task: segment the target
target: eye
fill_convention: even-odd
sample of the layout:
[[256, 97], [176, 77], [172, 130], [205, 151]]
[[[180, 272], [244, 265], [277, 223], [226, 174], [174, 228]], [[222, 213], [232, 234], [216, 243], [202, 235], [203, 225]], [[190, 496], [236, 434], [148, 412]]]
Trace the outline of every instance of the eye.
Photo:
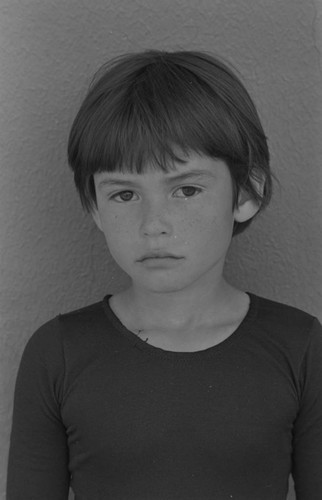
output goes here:
[[176, 196], [180, 198], [185, 198], [192, 197], [197, 194], [199, 194], [202, 190], [203, 189], [192, 186], [184, 186], [182, 187], [177, 189], [175, 192], [177, 192], [181, 190], [183, 194], [183, 196]]
[[134, 192], [129, 190], [125, 190], [112, 195], [110, 199], [112, 199], [120, 203], [132, 201], [134, 193]]

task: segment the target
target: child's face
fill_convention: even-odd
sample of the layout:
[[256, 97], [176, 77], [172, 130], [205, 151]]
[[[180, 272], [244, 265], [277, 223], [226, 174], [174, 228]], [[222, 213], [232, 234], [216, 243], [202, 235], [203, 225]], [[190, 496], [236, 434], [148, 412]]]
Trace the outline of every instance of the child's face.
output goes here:
[[[228, 167], [223, 161], [191, 154], [186, 164], [176, 164], [176, 170], [166, 173], [152, 169], [142, 174], [104, 172], [95, 174], [94, 178], [97, 198], [97, 211], [93, 214], [96, 222], [104, 234], [111, 254], [120, 267], [132, 278], [133, 284], [152, 292], [173, 292], [182, 290], [192, 285], [203, 286], [221, 278], [226, 254], [231, 241], [234, 219], [241, 217], [237, 209], [233, 210], [233, 196], [232, 181]], [[176, 257], [164, 258], [168, 253]], [[177, 178], [182, 174], [186, 178]]]

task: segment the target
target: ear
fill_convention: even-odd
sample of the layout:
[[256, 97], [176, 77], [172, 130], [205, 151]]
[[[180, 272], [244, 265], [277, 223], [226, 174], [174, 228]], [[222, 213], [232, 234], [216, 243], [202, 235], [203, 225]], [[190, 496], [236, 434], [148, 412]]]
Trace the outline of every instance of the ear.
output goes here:
[[[252, 198], [250, 194], [245, 191], [246, 190], [241, 189], [238, 199], [238, 203], [234, 210], [234, 217], [235, 221], [240, 223], [245, 222], [250, 219], [254, 217], [260, 208], [260, 203]], [[251, 181], [253, 186], [260, 195], [263, 195], [265, 184], [265, 177], [262, 173], [258, 172], [256, 176], [252, 176]]]
[[239, 197], [238, 204], [234, 210], [234, 220], [239, 223], [245, 222], [250, 219], [254, 217], [259, 210], [260, 206], [257, 202], [246, 193], [242, 192]]
[[103, 232], [101, 219], [97, 208], [93, 208], [91, 211], [91, 216], [92, 214], [93, 219], [99, 230]]

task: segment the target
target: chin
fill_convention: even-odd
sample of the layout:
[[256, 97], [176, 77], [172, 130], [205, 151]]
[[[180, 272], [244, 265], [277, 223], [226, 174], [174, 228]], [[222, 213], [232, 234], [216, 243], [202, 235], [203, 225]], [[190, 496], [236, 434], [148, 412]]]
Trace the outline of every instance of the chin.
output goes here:
[[186, 288], [193, 283], [187, 281], [169, 278], [169, 276], [165, 276], [163, 277], [154, 277], [154, 279], [142, 281], [142, 280], [135, 282], [139, 283], [140, 288], [142, 288], [152, 293], [173, 293], [181, 291]]

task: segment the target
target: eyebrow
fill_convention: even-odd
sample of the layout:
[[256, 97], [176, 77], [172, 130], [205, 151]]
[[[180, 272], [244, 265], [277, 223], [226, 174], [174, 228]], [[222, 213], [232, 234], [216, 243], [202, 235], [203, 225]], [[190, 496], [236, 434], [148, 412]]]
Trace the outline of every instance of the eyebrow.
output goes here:
[[[192, 179], [209, 177], [214, 178], [215, 174], [207, 170], [192, 170], [187, 172], [186, 172], [169, 177], [166, 177], [164, 181], [166, 185], [167, 184], [171, 184], [180, 181], [184, 181]], [[108, 185], [121, 185], [132, 186], [136, 187], [140, 184], [134, 181], [128, 180], [121, 178], [107, 178], [109, 179], [104, 179], [99, 182], [98, 186], [101, 187]]]

